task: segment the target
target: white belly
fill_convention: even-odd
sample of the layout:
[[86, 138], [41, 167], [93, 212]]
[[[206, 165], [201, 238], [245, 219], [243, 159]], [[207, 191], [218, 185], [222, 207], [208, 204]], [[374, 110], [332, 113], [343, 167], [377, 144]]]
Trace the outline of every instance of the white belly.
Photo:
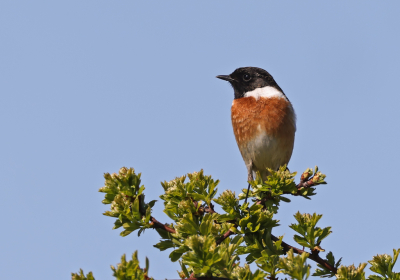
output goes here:
[[281, 166], [288, 163], [292, 152], [293, 146], [287, 145], [287, 143], [282, 143], [282, 139], [278, 139], [260, 131], [254, 138], [247, 142], [247, 144], [239, 147], [243, 158], [247, 166], [251, 165], [252, 172], [260, 171], [260, 172], [264, 178], [268, 174], [267, 169], [268, 168], [276, 170]]

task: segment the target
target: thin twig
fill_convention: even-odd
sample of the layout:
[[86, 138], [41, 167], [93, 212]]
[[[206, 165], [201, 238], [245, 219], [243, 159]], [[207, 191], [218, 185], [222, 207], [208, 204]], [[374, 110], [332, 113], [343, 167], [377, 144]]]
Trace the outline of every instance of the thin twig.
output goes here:
[[[154, 228], [158, 228], [166, 230], [166, 231], [174, 234], [176, 231], [172, 228], [165, 224], [163, 224], [161, 223], [152, 216], [150, 218], [151, 223]], [[137, 197], [139, 200], [139, 210], [142, 217], [146, 215], [145, 210], [142, 206], [142, 195], [140, 195]]]
[[217, 246], [218, 245], [224, 241], [225, 239], [234, 234], [235, 234], [235, 233], [229, 230], [227, 232], [216, 241]]
[[245, 200], [244, 203], [245, 205], [247, 202], [247, 201], [250, 189], [251, 184], [249, 182], [248, 187]]
[[[337, 273], [337, 269], [319, 256], [317, 251], [310, 253], [303, 250], [290, 245], [285, 242], [282, 242], [282, 246], [285, 250], [285, 252], [289, 251], [291, 248], [295, 254], [301, 254], [305, 252], [309, 254], [308, 258], [314, 261], [328, 269], [336, 274]], [[273, 235], [272, 234], [271, 239], [274, 241], [278, 241], [279, 239]]]
[[174, 234], [176, 233], [175, 229], [174, 229], [170, 227], [165, 224], [163, 224], [158, 221], [153, 217], [151, 216], [150, 220], [152, 223], [152, 225], [154, 228], [158, 228], [166, 230], [166, 231]]

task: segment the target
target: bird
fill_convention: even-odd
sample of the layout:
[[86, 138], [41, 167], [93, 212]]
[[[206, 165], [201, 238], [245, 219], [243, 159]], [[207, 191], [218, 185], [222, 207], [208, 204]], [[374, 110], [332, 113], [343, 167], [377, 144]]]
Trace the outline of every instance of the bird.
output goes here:
[[[234, 92], [234, 98], [231, 109], [231, 118], [234, 135], [241, 154], [246, 166], [248, 174], [248, 182], [253, 181], [256, 176], [256, 172], [259, 172], [264, 182], [269, 174], [267, 169], [278, 170], [280, 166], [287, 165], [289, 162], [293, 152], [296, 128], [296, 115], [293, 106], [283, 91], [268, 71], [257, 67], [242, 67], [237, 69], [229, 75], [218, 75], [217, 78], [228, 81], [233, 88]], [[247, 202], [250, 186], [249, 182], [245, 203]]]

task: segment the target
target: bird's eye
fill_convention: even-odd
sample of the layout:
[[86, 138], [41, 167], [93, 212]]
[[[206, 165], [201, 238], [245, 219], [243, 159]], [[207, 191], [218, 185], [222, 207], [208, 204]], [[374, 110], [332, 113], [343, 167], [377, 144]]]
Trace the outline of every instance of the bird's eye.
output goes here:
[[249, 74], [244, 74], [243, 76], [243, 80], [247, 82], [248, 81], [252, 78], [251, 77]]

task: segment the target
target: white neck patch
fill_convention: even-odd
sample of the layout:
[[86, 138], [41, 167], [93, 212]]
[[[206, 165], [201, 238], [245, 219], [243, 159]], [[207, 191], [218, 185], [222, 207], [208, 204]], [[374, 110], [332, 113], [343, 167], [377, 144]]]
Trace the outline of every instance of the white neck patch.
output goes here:
[[244, 97], [253, 97], [257, 99], [257, 101], [260, 97], [269, 98], [275, 97], [280, 98], [285, 98], [285, 95], [280, 91], [275, 88], [270, 86], [265, 86], [267, 87], [260, 88], [256, 88], [255, 90], [248, 92], [245, 93]]

